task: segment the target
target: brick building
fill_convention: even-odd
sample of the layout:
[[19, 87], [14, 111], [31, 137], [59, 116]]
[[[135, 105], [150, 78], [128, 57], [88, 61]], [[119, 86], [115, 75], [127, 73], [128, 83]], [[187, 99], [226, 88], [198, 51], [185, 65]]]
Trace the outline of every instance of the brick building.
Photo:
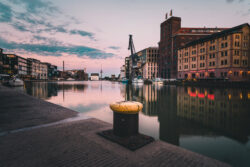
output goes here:
[[181, 27], [181, 18], [179, 17], [175, 17], [173, 16], [161, 23], [160, 41], [159, 44], [159, 57], [158, 61], [159, 71], [159, 77], [164, 78], [177, 78], [177, 50], [178, 48], [183, 46], [187, 43], [200, 38], [220, 31], [225, 30], [225, 28], [205, 28], [207, 27], [201, 28], [185, 28]]
[[191, 42], [187, 44], [178, 50], [178, 78], [182, 79], [189, 78], [189, 79], [194, 78], [202, 79], [213, 78], [226, 78], [233, 81], [242, 81], [250, 79], [250, 63], [249, 65], [250, 57], [250, 27], [248, 23], [243, 24], [211, 35]]

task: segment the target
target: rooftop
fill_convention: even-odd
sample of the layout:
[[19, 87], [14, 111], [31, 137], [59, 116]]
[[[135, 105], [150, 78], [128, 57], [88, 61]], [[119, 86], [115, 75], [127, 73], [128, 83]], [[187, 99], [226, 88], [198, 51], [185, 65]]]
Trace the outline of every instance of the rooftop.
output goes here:
[[250, 27], [250, 25], [248, 23], [244, 23], [244, 24], [239, 25], [232, 28], [227, 29], [220, 32], [214, 33], [210, 35], [188, 43], [184, 46], [179, 48], [180, 49], [185, 48], [190, 46], [195, 45], [199, 43], [205, 42], [213, 39], [221, 37], [225, 35], [231, 34], [236, 32], [240, 32], [238, 31], [245, 26], [246, 26]]

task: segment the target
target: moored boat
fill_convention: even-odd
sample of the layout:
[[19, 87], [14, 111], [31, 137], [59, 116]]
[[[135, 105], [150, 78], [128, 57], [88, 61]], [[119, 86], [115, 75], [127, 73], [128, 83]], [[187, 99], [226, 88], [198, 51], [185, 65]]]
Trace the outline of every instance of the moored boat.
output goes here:
[[155, 78], [153, 81], [154, 85], [155, 84], [163, 85], [163, 80], [160, 78]]
[[124, 83], [128, 83], [129, 80], [126, 78], [122, 78], [121, 82]]
[[13, 87], [18, 86], [23, 86], [24, 84], [24, 82], [19, 78], [13, 77], [15, 78], [13, 78], [9, 80], [9, 85], [11, 86], [15, 86]]
[[142, 78], [140, 77], [136, 77], [138, 78], [134, 78], [132, 81], [133, 84], [143, 84], [144, 82]]

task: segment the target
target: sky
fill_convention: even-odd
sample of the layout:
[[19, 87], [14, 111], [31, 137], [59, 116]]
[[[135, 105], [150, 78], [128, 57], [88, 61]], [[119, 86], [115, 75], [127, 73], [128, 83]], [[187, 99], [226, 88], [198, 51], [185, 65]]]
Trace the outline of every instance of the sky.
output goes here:
[[183, 0], [177, 0], [173, 1], [167, 0], [68, 0], [0, 0], [0, 48], [4, 48], [4, 53], [13, 53], [26, 58], [30, 57], [34, 58], [57, 65], [59, 69], [62, 69], [62, 62], [65, 61], [65, 69], [86, 69], [88, 73], [99, 72], [102, 66], [103, 72], [103, 76], [118, 75], [121, 67], [124, 63], [124, 58], [129, 55], [128, 45], [129, 35], [132, 33], [136, 51], [153, 46], [157, 46], [160, 38], [160, 24], [165, 20], [165, 16], [172, 8], [174, 16], [182, 17], [182, 27], [233, 27], [245, 23], [250, 23], [250, 0], [191, 0], [187, 1]]

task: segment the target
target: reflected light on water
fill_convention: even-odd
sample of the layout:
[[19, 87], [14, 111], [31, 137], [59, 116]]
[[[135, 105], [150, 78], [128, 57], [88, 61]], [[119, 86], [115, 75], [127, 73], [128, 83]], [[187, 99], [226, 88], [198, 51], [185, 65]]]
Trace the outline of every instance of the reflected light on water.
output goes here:
[[235, 166], [250, 166], [250, 152], [249, 148], [250, 136], [250, 114], [249, 110], [250, 106], [250, 94], [248, 89], [220, 89], [196, 87], [171, 86], [153, 85], [131, 85], [121, 84], [117, 82], [99, 81], [93, 81], [75, 82], [52, 82], [48, 83], [44, 82], [29, 82], [25, 83], [25, 91], [30, 95], [44, 99], [48, 101], [74, 110], [79, 112], [83, 115], [96, 118], [111, 123], [113, 122], [113, 114], [108, 104], [119, 101], [130, 100], [142, 102], [144, 106], [139, 118], [139, 131], [160, 140], [177, 145], [182, 147], [205, 155], [231, 164]]

